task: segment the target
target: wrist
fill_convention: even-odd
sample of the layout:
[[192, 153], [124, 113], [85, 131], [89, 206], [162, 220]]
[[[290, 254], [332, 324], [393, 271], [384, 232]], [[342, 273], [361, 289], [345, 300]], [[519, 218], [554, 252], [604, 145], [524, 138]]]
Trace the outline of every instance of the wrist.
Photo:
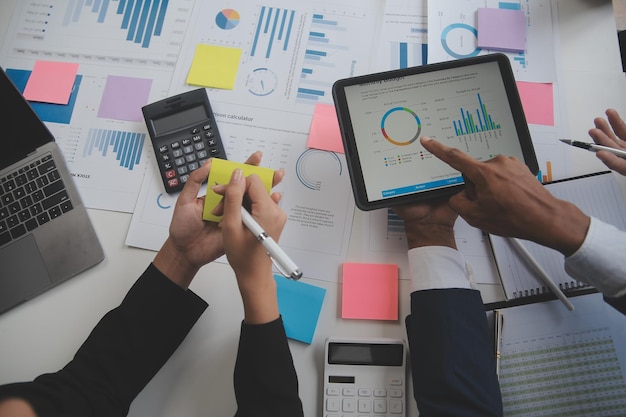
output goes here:
[[539, 236], [533, 240], [540, 244], [554, 249], [560, 252], [566, 257], [570, 256], [580, 248], [584, 241], [590, 224], [590, 218], [586, 215], [575, 205], [569, 202], [561, 200], [557, 200], [558, 204], [552, 211], [548, 221], [545, 222], [545, 226], [537, 225], [536, 229], [540, 232]]
[[277, 286], [272, 274], [270, 273], [257, 276], [247, 276], [245, 277], [237, 276], [237, 280], [244, 308], [244, 322], [248, 324], [263, 324], [276, 320], [279, 316], [277, 293]]
[[184, 289], [187, 289], [199, 269], [188, 261], [183, 252], [177, 249], [168, 236], [168, 238], [154, 258], [153, 263], [156, 268], [169, 279]]
[[407, 238], [409, 249], [428, 246], [444, 246], [456, 249], [456, 242], [454, 236], [454, 229], [453, 225], [435, 224], [423, 224], [405, 223], [405, 231]]

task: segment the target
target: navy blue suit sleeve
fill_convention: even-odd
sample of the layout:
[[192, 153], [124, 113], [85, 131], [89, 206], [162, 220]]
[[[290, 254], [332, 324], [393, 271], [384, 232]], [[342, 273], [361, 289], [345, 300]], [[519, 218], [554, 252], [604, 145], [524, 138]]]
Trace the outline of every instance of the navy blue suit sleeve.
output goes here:
[[266, 324], [256, 325], [248, 325], [242, 322], [238, 351], [234, 373], [234, 381], [235, 393], [238, 409], [235, 417], [271, 416], [276, 417], [296, 417], [303, 416], [302, 404], [298, 392], [298, 380], [281, 317], [274, 321]]
[[435, 289], [412, 292], [411, 297], [411, 315], [407, 317], [406, 324], [410, 350], [414, 395], [421, 417], [440, 416], [472, 417], [477, 416], [503, 416], [500, 388], [495, 370], [494, 353], [483, 303], [478, 291], [466, 289]]
[[606, 302], [621, 313], [626, 315], [626, 295], [621, 297], [615, 298], [604, 297], [605, 302]]
[[106, 314], [96, 326], [70, 363], [57, 373], [41, 375], [31, 382], [6, 385], [0, 388], [0, 398], [17, 397], [27, 400], [33, 407], [39, 417], [54, 416], [126, 416], [132, 401], [154, 376], [182, 342], [208, 305], [192, 292], [183, 290], [159, 272], [151, 264], [129, 291], [120, 305]]

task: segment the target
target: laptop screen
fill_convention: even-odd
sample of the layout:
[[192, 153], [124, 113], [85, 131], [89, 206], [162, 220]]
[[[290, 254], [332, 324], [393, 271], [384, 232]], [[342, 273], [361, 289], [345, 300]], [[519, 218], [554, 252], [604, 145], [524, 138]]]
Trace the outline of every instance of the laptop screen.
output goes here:
[[2, 128], [2, 146], [3, 150], [0, 154], [0, 170], [18, 161], [44, 144], [53, 140], [52, 135], [27, 102], [19, 91], [11, 81], [3, 68], [0, 75], [0, 96], [2, 103], [2, 112], [0, 112], [0, 120]]

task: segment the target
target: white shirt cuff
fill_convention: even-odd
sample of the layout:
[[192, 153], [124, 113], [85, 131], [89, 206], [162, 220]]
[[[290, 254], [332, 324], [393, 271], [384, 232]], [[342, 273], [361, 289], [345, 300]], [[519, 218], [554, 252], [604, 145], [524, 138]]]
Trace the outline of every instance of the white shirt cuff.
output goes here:
[[626, 294], [626, 263], [622, 260], [626, 253], [626, 232], [592, 217], [588, 231], [584, 241], [580, 248], [573, 254], [565, 259], [565, 269], [568, 274], [577, 280], [593, 286], [607, 297], [620, 297]]
[[474, 288], [472, 272], [471, 267], [467, 264], [463, 255], [457, 250], [443, 246], [431, 246], [411, 249], [408, 252], [409, 267], [411, 279], [411, 292], [432, 289], [457, 288], [465, 288], [469, 289]]

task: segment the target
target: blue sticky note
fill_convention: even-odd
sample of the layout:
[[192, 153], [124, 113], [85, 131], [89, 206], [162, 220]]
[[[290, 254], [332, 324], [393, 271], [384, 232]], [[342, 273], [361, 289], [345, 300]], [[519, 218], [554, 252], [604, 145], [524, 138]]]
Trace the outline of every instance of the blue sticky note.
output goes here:
[[282, 317], [287, 337], [296, 340], [309, 344], [311, 344], [322, 306], [326, 291], [325, 289], [298, 281], [294, 281], [278, 275], [274, 275], [277, 285], [277, 291], [279, 311]]

